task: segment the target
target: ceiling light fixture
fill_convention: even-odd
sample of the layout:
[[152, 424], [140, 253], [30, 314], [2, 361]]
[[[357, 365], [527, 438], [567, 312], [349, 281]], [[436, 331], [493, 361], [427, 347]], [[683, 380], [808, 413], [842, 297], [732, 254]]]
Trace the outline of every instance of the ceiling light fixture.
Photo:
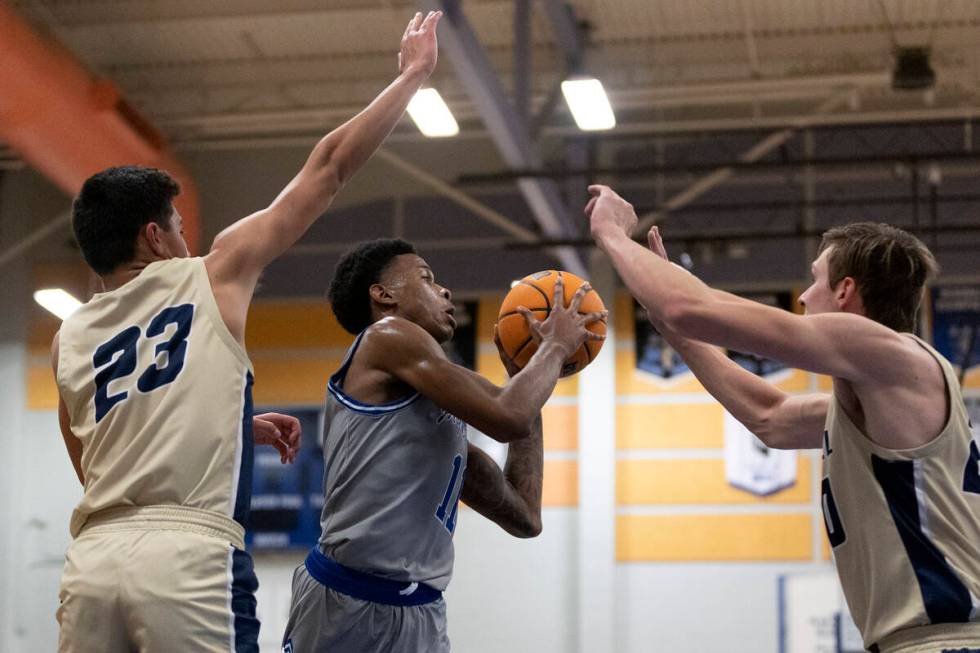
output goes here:
[[561, 88], [566, 102], [579, 129], [586, 131], [606, 130], [615, 127], [616, 123], [615, 117], [607, 95], [600, 80], [592, 77], [577, 77], [562, 81]]
[[430, 137], [449, 137], [457, 135], [459, 131], [458, 124], [448, 107], [437, 90], [433, 88], [419, 89], [407, 106], [407, 111], [423, 135]]
[[76, 311], [82, 304], [79, 300], [61, 288], [50, 288], [36, 291], [33, 296], [36, 302], [47, 310], [63, 320]]

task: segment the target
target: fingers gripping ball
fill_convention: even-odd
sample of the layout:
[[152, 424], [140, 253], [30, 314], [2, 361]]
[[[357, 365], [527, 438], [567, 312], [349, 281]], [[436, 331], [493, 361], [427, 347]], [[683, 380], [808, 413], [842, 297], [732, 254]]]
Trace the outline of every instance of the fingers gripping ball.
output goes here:
[[[546, 270], [526, 276], [514, 285], [501, 304], [497, 325], [498, 335], [505, 353], [519, 368], [523, 368], [529, 361], [537, 348], [524, 317], [517, 309], [522, 306], [528, 308], [535, 319], [544, 320], [550, 313], [557, 275], [562, 275], [564, 286], [564, 306], [569, 306], [572, 297], [585, 280], [569, 272]], [[585, 368], [597, 355], [603, 344], [603, 340], [588, 340], [570, 357], [563, 364], [561, 377], [570, 376]], [[595, 290], [589, 290], [578, 309], [581, 315], [605, 310], [603, 302]], [[606, 317], [592, 323], [587, 328], [595, 334], [606, 335]]]

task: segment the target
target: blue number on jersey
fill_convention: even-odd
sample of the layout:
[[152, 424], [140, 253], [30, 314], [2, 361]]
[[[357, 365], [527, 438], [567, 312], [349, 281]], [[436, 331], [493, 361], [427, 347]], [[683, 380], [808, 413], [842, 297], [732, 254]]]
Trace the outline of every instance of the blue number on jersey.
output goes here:
[[970, 442], [970, 452], [966, 466], [964, 476], [963, 487], [964, 491], [971, 493], [980, 494], [980, 450], [975, 440]]
[[456, 523], [459, 495], [461, 491], [463, 483], [462, 464], [462, 456], [457, 454], [454, 458], [453, 463], [453, 469], [442, 503], [438, 506], [435, 514], [437, 519], [453, 534]]
[[94, 397], [95, 409], [95, 419], [98, 423], [113, 406], [127, 398], [129, 391], [124, 391], [108, 396], [108, 386], [109, 382], [131, 374], [135, 370], [137, 361], [137, 341], [140, 335], [140, 329], [136, 326], [131, 326], [98, 347], [93, 356], [93, 364], [96, 369], [105, 366], [95, 377], [96, 392]]
[[826, 529], [829, 541], [832, 547], [836, 547], [845, 542], [846, 537], [836, 504], [828, 478], [824, 478], [822, 482], [822, 505]]
[[[142, 392], [149, 392], [173, 381], [182, 369], [192, 322], [194, 307], [192, 303], [165, 308], [152, 319], [147, 330], [147, 337], [162, 335], [169, 324], [176, 324], [177, 328], [169, 340], [156, 346], [154, 363], [142, 373], [137, 382], [138, 389]], [[142, 333], [138, 326], [131, 326], [98, 347], [93, 357], [93, 367], [98, 371], [95, 377], [96, 392], [94, 397], [95, 409], [95, 419], [97, 423], [117, 404], [127, 399], [130, 393], [126, 390], [111, 396], [107, 395], [109, 382], [128, 376], [135, 371], [138, 357], [138, 341]], [[164, 351], [167, 355], [167, 363], [161, 368], [157, 367], [156, 361]]]
[[[187, 346], [187, 338], [190, 332], [194, 309], [192, 303], [163, 309], [149, 324], [146, 334], [147, 338], [162, 335], [168, 325], [175, 324], [177, 327], [170, 339], [156, 346], [154, 362], [139, 378], [137, 386], [140, 391], [146, 393], [169, 383], [175, 379], [182, 369]], [[166, 366], [158, 368], [156, 362], [164, 351], [167, 356]]]

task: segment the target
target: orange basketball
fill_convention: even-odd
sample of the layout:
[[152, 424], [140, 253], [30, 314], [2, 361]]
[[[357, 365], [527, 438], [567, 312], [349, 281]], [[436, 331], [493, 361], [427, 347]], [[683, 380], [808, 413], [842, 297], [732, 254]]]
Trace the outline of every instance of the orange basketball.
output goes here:
[[[564, 280], [564, 306], [568, 306], [572, 297], [585, 280], [569, 272], [546, 270], [526, 276], [513, 286], [501, 304], [497, 324], [498, 334], [505, 353], [521, 369], [527, 364], [538, 347], [533, 341], [523, 315], [516, 310], [522, 306], [530, 310], [535, 318], [543, 321], [550, 314], [555, 284], [559, 274]], [[588, 340], [563, 363], [561, 377], [573, 375], [585, 367], [596, 357], [604, 342]], [[597, 312], [606, 309], [596, 290], [590, 290], [583, 299], [579, 309], [580, 314]], [[600, 335], [606, 335], [606, 319], [588, 325], [589, 330]]]

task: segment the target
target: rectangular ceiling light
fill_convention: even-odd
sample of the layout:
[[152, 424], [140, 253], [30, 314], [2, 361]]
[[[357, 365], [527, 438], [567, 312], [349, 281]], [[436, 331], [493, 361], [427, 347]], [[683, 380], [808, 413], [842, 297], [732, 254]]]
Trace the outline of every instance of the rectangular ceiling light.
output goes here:
[[613, 128], [616, 124], [615, 117], [601, 81], [594, 78], [576, 78], [563, 81], [561, 87], [566, 102], [579, 129], [586, 131], [604, 130]]
[[449, 137], [457, 135], [459, 131], [458, 125], [449, 108], [435, 88], [427, 88], [418, 90], [408, 105], [407, 111], [421, 132], [428, 137]]
[[49, 311], [63, 320], [72, 314], [77, 308], [81, 306], [81, 302], [63, 289], [57, 288], [52, 289], [44, 289], [36, 291], [33, 296], [36, 302]]

